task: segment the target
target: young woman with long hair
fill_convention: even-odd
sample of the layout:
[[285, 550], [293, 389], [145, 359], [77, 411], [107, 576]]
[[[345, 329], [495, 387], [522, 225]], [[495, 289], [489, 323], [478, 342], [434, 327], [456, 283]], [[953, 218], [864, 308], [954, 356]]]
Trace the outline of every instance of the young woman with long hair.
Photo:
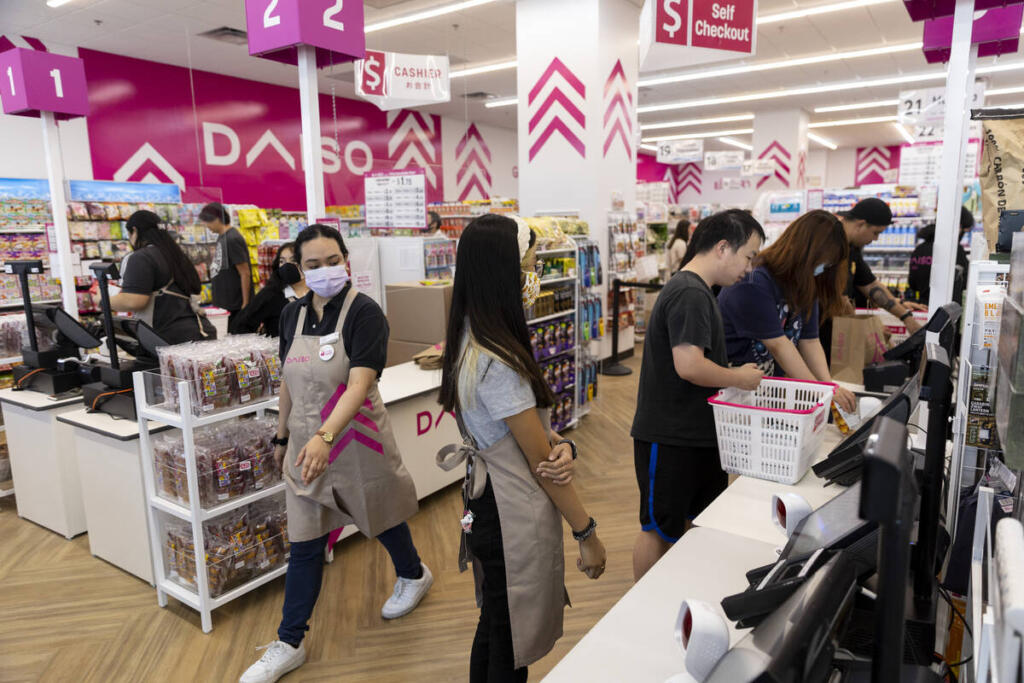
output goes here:
[[568, 598], [564, 585], [562, 517], [569, 523], [581, 551], [576, 567], [594, 579], [604, 571], [606, 556], [593, 519], [588, 515], [571, 484], [560, 485], [542, 475], [540, 469], [559, 437], [551, 431], [547, 411], [554, 399], [533, 356], [524, 311], [539, 292], [533, 231], [520, 219], [486, 214], [469, 223], [459, 242], [440, 398], [443, 408], [456, 413], [465, 444], [450, 446], [437, 455], [439, 464], [448, 470], [466, 462], [464, 533], [459, 563], [462, 570], [472, 561], [481, 611], [470, 660], [470, 682], [527, 681], [527, 666], [547, 654], [562, 634], [563, 610]]
[[216, 330], [197, 305], [202, 285], [193, 264], [169, 232], [160, 226], [160, 218], [151, 211], [141, 210], [133, 213], [126, 223], [127, 236], [133, 251], [122, 263], [121, 292], [110, 297], [111, 310], [135, 313], [136, 317], [150, 325], [162, 339], [172, 344], [216, 338]]
[[[729, 361], [733, 364], [757, 363], [767, 375], [784, 375], [792, 378], [826, 382], [832, 381], [822, 345], [818, 337], [819, 319], [843, 314], [846, 304], [844, 297], [848, 269], [849, 243], [839, 219], [825, 210], [813, 210], [801, 216], [791, 223], [777, 240], [759, 254], [755, 268], [743, 281], [720, 292], [719, 299], [724, 324]], [[856, 405], [852, 392], [839, 388], [835, 400], [845, 410], [854, 410]]]
[[689, 220], [682, 219], [677, 222], [675, 230], [666, 247], [666, 260], [670, 276], [679, 270], [686, 253], [691, 230], [691, 224]]

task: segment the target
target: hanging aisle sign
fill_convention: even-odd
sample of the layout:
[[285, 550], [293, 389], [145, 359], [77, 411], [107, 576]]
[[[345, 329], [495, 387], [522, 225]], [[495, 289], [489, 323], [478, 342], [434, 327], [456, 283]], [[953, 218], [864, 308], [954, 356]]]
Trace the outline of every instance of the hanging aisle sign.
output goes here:
[[294, 65], [298, 64], [298, 45], [308, 45], [316, 48], [316, 63], [318, 68], [362, 58], [365, 52], [363, 0], [250, 0], [245, 0], [246, 22], [250, 55]]
[[82, 59], [24, 48], [14, 48], [0, 54], [0, 93], [2, 97], [3, 113], [32, 117], [40, 117], [40, 112], [53, 112], [55, 120], [64, 120], [87, 115], [89, 111], [84, 64]]
[[355, 61], [355, 89], [357, 95], [369, 101], [384, 111], [447, 102], [451, 100], [450, 93], [449, 60], [447, 56], [419, 55], [374, 51], [367, 50], [365, 59]]
[[741, 150], [724, 150], [726, 151], [706, 152], [704, 156], [704, 171], [732, 170], [738, 170], [742, 169], [745, 161], [745, 152]]
[[686, 66], [751, 56], [756, 52], [756, 24], [757, 0], [646, 0], [640, 18], [640, 42], [641, 68], [646, 71]]
[[421, 229], [426, 227], [426, 200], [424, 171], [397, 171], [378, 173], [370, 173], [365, 176], [365, 192], [366, 224], [367, 228], [404, 228]]
[[669, 164], [677, 164], [703, 161], [704, 155], [704, 139], [699, 139], [686, 140], [666, 141], [658, 144], [656, 159], [658, 163]]
[[[943, 140], [943, 131], [945, 119], [945, 86], [901, 91], [899, 95], [898, 114], [899, 123], [903, 124], [918, 142], [939, 141]], [[976, 81], [972, 93], [972, 98], [967, 109], [983, 107], [985, 96], [985, 81]], [[970, 121], [970, 137], [981, 138], [981, 125], [979, 121]]]

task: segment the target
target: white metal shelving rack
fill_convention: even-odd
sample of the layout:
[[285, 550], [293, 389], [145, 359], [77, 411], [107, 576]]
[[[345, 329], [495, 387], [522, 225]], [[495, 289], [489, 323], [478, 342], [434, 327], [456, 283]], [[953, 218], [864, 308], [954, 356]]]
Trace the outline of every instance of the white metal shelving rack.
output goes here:
[[[203, 633], [212, 631], [212, 611], [284, 574], [287, 569], [287, 563], [255, 578], [217, 597], [210, 596], [203, 523], [215, 517], [284, 491], [284, 482], [234, 499], [209, 509], [204, 509], [201, 504], [194, 438], [195, 429], [254, 413], [261, 418], [267, 410], [277, 409], [277, 397], [202, 417], [195, 417], [192, 412], [192, 397], [188, 382], [183, 380], [177, 383], [179, 410], [175, 412], [147, 402], [147, 373], [136, 372], [133, 377], [140, 428], [140, 446], [155, 580], [159, 605], [166, 608], [168, 595], [200, 612]], [[186, 506], [160, 497], [156, 490], [153, 452], [147, 420], [181, 429], [184, 446], [189, 502]], [[158, 512], [168, 515], [190, 524], [193, 537], [197, 590], [193, 591], [171, 580], [167, 575], [164, 559], [161, 524]]]

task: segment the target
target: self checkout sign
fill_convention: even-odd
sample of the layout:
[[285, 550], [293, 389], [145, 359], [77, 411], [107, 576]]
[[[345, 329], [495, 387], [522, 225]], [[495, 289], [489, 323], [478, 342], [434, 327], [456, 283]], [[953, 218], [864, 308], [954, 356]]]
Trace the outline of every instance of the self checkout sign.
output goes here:
[[63, 120], [87, 115], [89, 110], [84, 64], [81, 59], [52, 53], [22, 48], [14, 48], [0, 54], [0, 97], [3, 113], [33, 117], [38, 117], [42, 111], [54, 113], [56, 119]]
[[640, 34], [641, 42], [641, 67], [648, 70], [689, 65], [735, 58], [740, 55], [755, 54], [757, 0], [646, 0], [641, 16]]
[[322, 67], [364, 57], [365, 51], [363, 0], [245, 0], [245, 5], [249, 51], [251, 55], [292, 64], [298, 64], [297, 45], [309, 45], [316, 48], [317, 66]]

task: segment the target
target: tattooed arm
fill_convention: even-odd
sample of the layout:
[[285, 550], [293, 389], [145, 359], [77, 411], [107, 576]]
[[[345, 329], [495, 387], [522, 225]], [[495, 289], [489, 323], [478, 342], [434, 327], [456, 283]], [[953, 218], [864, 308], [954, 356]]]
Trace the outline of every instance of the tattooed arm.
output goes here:
[[912, 312], [897, 299], [877, 279], [870, 283], [859, 288], [866, 297], [879, 308], [887, 311], [905, 323], [908, 332], [912, 333], [920, 329], [921, 325], [912, 316]]

